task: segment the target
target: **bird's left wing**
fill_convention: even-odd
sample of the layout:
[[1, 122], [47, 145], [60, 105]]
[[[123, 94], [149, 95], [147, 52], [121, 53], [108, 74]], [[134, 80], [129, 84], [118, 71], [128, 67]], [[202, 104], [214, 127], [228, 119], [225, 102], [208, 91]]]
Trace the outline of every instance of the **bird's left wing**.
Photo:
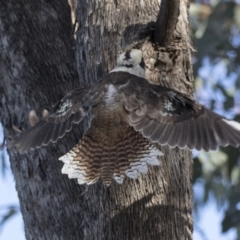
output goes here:
[[136, 77], [128, 81], [128, 83], [122, 90], [124, 106], [128, 113], [129, 119], [129, 124], [137, 131], [141, 132], [144, 137], [149, 139], [153, 142], [157, 142], [162, 145], [168, 145], [172, 147], [179, 146], [177, 147], [183, 148], [187, 147], [191, 149], [195, 148], [199, 150], [201, 149], [208, 150], [215, 149], [220, 145], [222, 146], [231, 145], [236, 147], [240, 145], [240, 124], [234, 121], [228, 120], [219, 115], [218, 115], [191, 99], [186, 95], [172, 89], [148, 83], [145, 79]]
[[15, 146], [18, 151], [22, 153], [30, 149], [33, 149], [48, 145], [51, 142], [56, 142], [58, 139], [63, 137], [65, 133], [70, 131], [73, 123], [78, 123], [87, 115], [91, 108], [98, 104], [101, 100], [104, 94], [105, 90], [104, 84], [99, 83], [91, 87], [84, 89], [78, 89], [71, 92], [66, 95], [53, 109], [48, 116], [42, 119], [33, 127], [11, 141], [9, 145], [11, 146]]

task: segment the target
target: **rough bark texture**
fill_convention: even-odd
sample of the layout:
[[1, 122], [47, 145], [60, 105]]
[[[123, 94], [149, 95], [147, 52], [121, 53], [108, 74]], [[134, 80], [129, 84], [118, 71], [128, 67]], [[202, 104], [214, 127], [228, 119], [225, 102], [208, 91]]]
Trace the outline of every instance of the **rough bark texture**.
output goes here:
[[[85, 86], [94, 83], [114, 66], [117, 53], [133, 45], [133, 39], [144, 51], [144, 56], [148, 67], [147, 76], [151, 82], [164, 84], [185, 92], [191, 93], [192, 71], [190, 61], [190, 47], [188, 29], [187, 0], [180, 0], [179, 22], [176, 26], [173, 43], [167, 48], [154, 49], [148, 41], [139, 45], [139, 40], [145, 40], [152, 22], [156, 20], [159, 8], [157, 0], [111, 0], [105, 1], [79, 0], [76, 10], [77, 26], [75, 48], [74, 43], [70, 9], [66, 0], [39, 1], [23, 0], [13, 0], [0, 2], [0, 101], [1, 112], [0, 119], [4, 126], [6, 136], [13, 134], [12, 125], [26, 128], [27, 116], [30, 109], [39, 109], [38, 113], [57, 102], [66, 92], [81, 85]], [[56, 160], [75, 145], [87, 126], [87, 122], [77, 126], [61, 140], [57, 144], [21, 155], [17, 154], [13, 150], [9, 151], [12, 169], [14, 174], [25, 226], [26, 238], [31, 239], [174, 239], [192, 239], [192, 219], [191, 215], [192, 199], [191, 179], [192, 171], [191, 153], [185, 150], [162, 148], [165, 153], [160, 167], [152, 167], [150, 172], [135, 181], [127, 179], [122, 186], [114, 182], [110, 187], [104, 187], [101, 182], [88, 187], [78, 185], [75, 180], [70, 180], [61, 173], [62, 162]]]

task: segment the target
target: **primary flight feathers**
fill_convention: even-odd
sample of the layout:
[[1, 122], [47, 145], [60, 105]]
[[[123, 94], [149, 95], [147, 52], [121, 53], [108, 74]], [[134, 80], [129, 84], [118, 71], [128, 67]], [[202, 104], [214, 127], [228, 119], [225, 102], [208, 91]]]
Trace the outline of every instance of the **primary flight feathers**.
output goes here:
[[76, 146], [60, 159], [65, 163], [62, 172], [68, 174], [69, 178], [77, 178], [80, 185], [84, 183], [91, 184], [101, 178], [105, 184], [110, 184], [112, 177], [119, 183], [123, 182], [124, 177], [137, 178], [138, 174], [147, 172], [147, 165], [159, 165], [159, 158], [162, 154], [157, 148], [156, 143], [167, 146], [194, 149], [215, 150], [219, 145], [224, 146], [231, 145], [237, 148], [240, 144], [240, 124], [234, 121], [228, 120], [212, 112], [180, 92], [161, 86], [150, 84], [144, 77], [144, 64], [141, 51], [134, 49], [120, 55], [116, 67], [96, 84], [84, 89], [78, 89], [67, 94], [46, 117], [41, 120], [32, 128], [13, 140], [11, 144], [21, 153], [25, 151], [47, 145], [51, 142], [55, 142], [71, 129], [73, 123], [78, 124], [89, 112], [93, 116], [90, 128]]

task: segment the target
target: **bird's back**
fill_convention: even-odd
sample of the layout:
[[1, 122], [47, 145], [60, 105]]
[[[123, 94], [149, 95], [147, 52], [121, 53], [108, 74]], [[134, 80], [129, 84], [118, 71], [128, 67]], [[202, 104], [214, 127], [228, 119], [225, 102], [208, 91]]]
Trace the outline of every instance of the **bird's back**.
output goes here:
[[67, 154], [60, 158], [65, 164], [62, 171], [63, 173], [68, 174], [69, 178], [77, 178], [80, 185], [81, 184], [86, 183], [91, 184], [96, 182], [100, 177], [103, 180], [104, 184], [108, 185], [112, 182], [112, 177], [119, 183], [123, 182], [125, 175], [131, 178], [136, 179], [140, 173], [146, 173], [148, 169], [148, 164], [155, 165], [159, 165], [158, 156], [162, 155], [155, 145], [145, 138], [138, 132], [137, 132], [128, 124], [128, 120], [123, 112], [125, 110], [117, 105], [114, 99], [115, 97], [113, 89], [110, 86], [110, 91], [106, 96], [106, 101], [104, 101], [99, 105], [97, 109], [93, 109], [93, 118], [90, 127], [84, 136], [74, 148]]

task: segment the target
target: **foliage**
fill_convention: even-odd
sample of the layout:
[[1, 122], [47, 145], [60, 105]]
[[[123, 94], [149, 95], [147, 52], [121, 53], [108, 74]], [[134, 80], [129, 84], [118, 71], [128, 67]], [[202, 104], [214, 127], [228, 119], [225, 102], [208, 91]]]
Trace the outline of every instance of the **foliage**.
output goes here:
[[[216, 112], [229, 118], [233, 118], [238, 121], [240, 120], [240, 24], [240, 6], [234, 2], [210, 1], [209, 5], [192, 4], [191, 9], [191, 16], [194, 36], [194, 40], [197, 51], [194, 55], [194, 66], [196, 97], [201, 103], [212, 109]], [[231, 147], [222, 148], [217, 152], [212, 152], [206, 153], [200, 152], [196, 161], [195, 159], [195, 167], [194, 182], [198, 182], [201, 178], [205, 188], [204, 195], [201, 200], [197, 200], [199, 204], [195, 204], [197, 210], [202, 204], [207, 202], [211, 192], [215, 196], [217, 207], [225, 207], [225, 215], [222, 221], [222, 231], [225, 232], [232, 228], [236, 228], [239, 239], [240, 235], [240, 219], [239, 214], [240, 208], [240, 170], [239, 166], [240, 162], [239, 154], [239, 150]]]

